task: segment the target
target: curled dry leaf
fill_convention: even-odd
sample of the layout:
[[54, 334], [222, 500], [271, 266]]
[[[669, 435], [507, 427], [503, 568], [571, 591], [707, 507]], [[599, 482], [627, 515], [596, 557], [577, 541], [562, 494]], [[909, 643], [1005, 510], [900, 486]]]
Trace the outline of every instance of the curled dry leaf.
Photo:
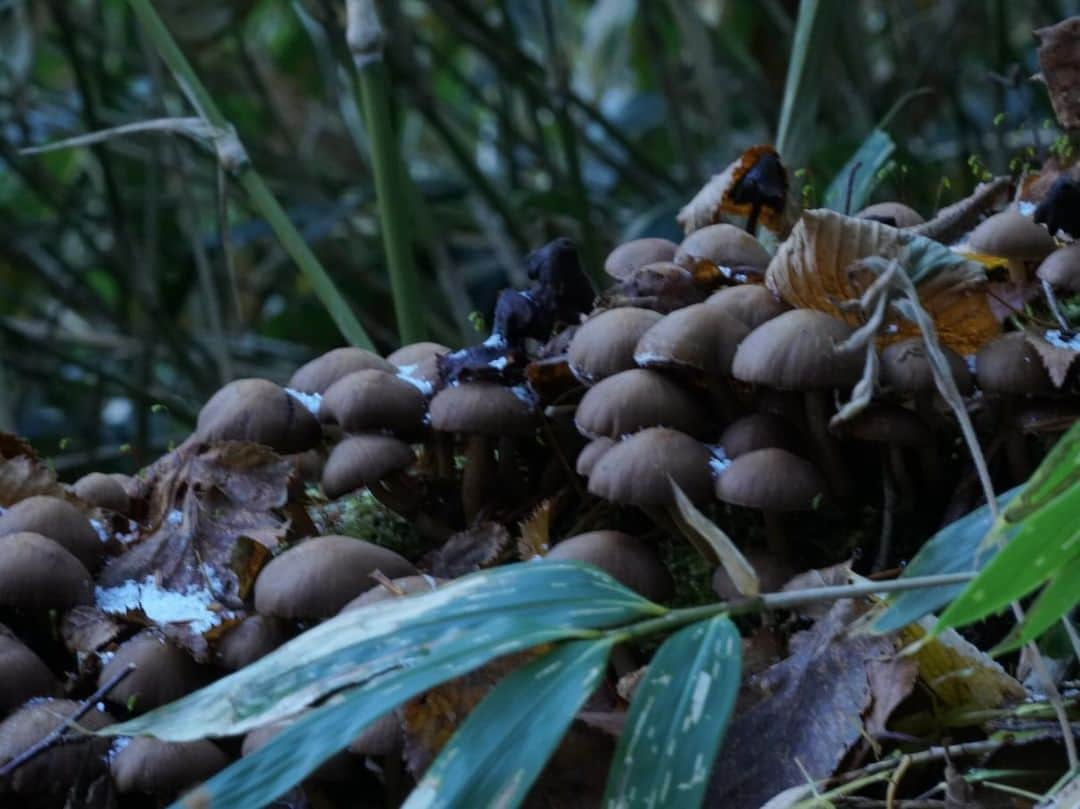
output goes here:
[[[967, 261], [932, 240], [873, 221], [849, 217], [824, 209], [806, 211], [772, 260], [765, 279], [768, 287], [792, 306], [820, 310], [857, 326], [862, 324], [858, 313], [842, 309], [840, 304], [861, 297], [875, 277], [868, 273], [849, 272], [858, 261], [873, 255], [896, 259], [906, 253], [914, 267], [910, 269], [924, 309], [933, 317], [942, 343], [963, 355], [971, 354], [999, 332], [999, 325], [990, 310], [985, 292], [986, 273], [978, 264]], [[916, 325], [891, 311], [878, 339], [884, 344], [921, 335]]]
[[452, 535], [437, 553], [431, 563], [431, 574], [437, 577], [449, 579], [461, 576], [491, 565], [498, 560], [511, 543], [509, 533], [503, 525], [493, 522], [486, 522]]
[[931, 220], [908, 229], [911, 233], [947, 244], [952, 243], [974, 228], [984, 214], [1004, 203], [1011, 186], [1011, 178], [1003, 176], [978, 185], [971, 195], [938, 211]]
[[100, 574], [97, 594], [98, 606], [106, 612], [158, 627], [201, 660], [208, 654], [208, 641], [244, 617], [243, 602], [261, 568], [286, 533], [288, 524], [274, 511], [285, 504], [290, 463], [264, 446], [228, 441], [205, 449], [190, 444], [163, 457], [140, 478], [140, 492], [150, 500], [148, 530]]
[[61, 621], [60, 630], [65, 646], [73, 653], [92, 653], [102, 650], [109, 644], [118, 639], [123, 632], [123, 627], [119, 621], [93, 606], [78, 606], [65, 613]]
[[1076, 59], [1080, 47], [1080, 16], [1074, 16], [1051, 26], [1036, 30], [1035, 34], [1040, 43], [1037, 53], [1043, 78], [1047, 86], [1054, 114], [1063, 128], [1072, 130], [1080, 128], [1080, 60]]
[[[41, 495], [47, 495], [64, 499], [84, 505], [70, 494], [64, 486], [59, 483], [54, 472], [33, 454], [16, 454], [12, 457], [4, 457], [0, 462], [0, 507], [6, 508], [26, 498]], [[18, 444], [7, 444], [8, 449], [14, 451]]]
[[1026, 333], [1026, 339], [1037, 351], [1045, 366], [1054, 386], [1060, 389], [1065, 385], [1069, 372], [1077, 358], [1080, 357], [1080, 338], [1073, 336], [1066, 338], [1057, 330], [1043, 330], [1037, 331], [1029, 329]]

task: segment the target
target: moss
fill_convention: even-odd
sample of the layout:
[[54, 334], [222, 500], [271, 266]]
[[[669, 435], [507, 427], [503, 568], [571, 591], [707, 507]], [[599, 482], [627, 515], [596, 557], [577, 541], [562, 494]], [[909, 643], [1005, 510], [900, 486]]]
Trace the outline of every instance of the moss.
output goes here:
[[378, 501], [367, 489], [331, 502], [318, 502], [308, 507], [308, 513], [320, 533], [357, 537], [394, 551], [411, 561], [415, 561], [428, 550], [428, 544], [424, 536], [406, 520]]
[[668, 605], [677, 608], [703, 605], [715, 602], [717, 598], [711, 587], [713, 568], [696, 550], [680, 537], [663, 540], [660, 545], [661, 557], [675, 584], [675, 592]]

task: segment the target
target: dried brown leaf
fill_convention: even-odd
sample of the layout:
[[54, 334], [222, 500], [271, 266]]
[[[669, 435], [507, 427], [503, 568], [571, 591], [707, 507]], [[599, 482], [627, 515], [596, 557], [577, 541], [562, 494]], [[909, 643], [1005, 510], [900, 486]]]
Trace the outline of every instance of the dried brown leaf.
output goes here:
[[34, 460], [38, 459], [37, 453], [29, 443], [20, 437], [6, 432], [0, 432], [0, 458], [8, 459], [20, 456], [26, 456]]
[[933, 218], [907, 230], [911, 233], [933, 239], [946, 244], [952, 243], [971, 230], [979, 221], [983, 215], [1006, 201], [1011, 182], [1010, 177], [1002, 176], [978, 185], [971, 195], [938, 211]]
[[450, 537], [440, 550], [436, 553], [431, 563], [431, 573], [435, 576], [448, 579], [455, 578], [488, 566], [496, 562], [510, 545], [510, 537], [506, 528], [499, 523], [485, 522]]
[[107, 615], [96, 607], [86, 606], [78, 606], [66, 612], [61, 620], [60, 631], [66, 647], [73, 653], [90, 653], [99, 651], [118, 638], [123, 633], [123, 626], [114, 618]]
[[48, 495], [71, 500], [75, 500], [58, 481], [54, 472], [35, 457], [23, 454], [0, 461], [0, 507], [8, 507], [24, 499], [39, 495]]
[[517, 552], [520, 559], [524, 561], [545, 556], [550, 550], [550, 523], [553, 500], [549, 498], [539, 504], [527, 518], [519, 523], [520, 536], [517, 541]]
[[1048, 27], [1036, 30], [1035, 34], [1040, 42], [1037, 52], [1043, 78], [1047, 86], [1053, 110], [1062, 127], [1069, 130], [1080, 128], [1080, 40], [1080, 16], [1074, 16]]

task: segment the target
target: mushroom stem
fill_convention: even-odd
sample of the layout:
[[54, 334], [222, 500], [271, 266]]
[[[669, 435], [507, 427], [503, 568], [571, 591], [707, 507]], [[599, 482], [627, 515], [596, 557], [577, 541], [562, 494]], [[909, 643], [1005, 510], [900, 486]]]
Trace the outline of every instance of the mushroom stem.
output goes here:
[[756, 236], [758, 220], [762, 206], [761, 201], [754, 201], [752, 204], [751, 210], [747, 220], [745, 230], [752, 235]]
[[1069, 323], [1061, 309], [1052, 286], [1049, 281], [1042, 279], [1041, 284], [1046, 300], [1051, 313], [1060, 326], [1061, 336], [1065, 339], [1070, 339], [1073, 333]]
[[435, 435], [436, 469], [438, 477], [445, 480], [452, 478], [454, 466], [453, 437], [448, 433], [437, 432]]
[[877, 553], [871, 571], [877, 572], [885, 569], [890, 557], [897, 499], [897, 494], [890, 472], [890, 464], [887, 460], [883, 465], [882, 474], [883, 492], [880, 534]]
[[1005, 449], [1010, 475], [1014, 484], [1018, 484], [1027, 480], [1032, 471], [1032, 463], [1025, 436], [1015, 427], [1015, 403], [1012, 397], [1007, 397], [1002, 400], [1002, 405], [999, 411], [999, 429], [1005, 436]]
[[907, 511], [912, 508], [915, 500], [915, 488], [905, 462], [903, 448], [893, 444], [887, 444], [885, 448], [883, 468], [885, 475], [889, 476], [893, 483], [894, 493], [902, 511]]
[[422, 504], [422, 496], [414, 487], [409, 485], [403, 475], [399, 474], [391, 476], [368, 487], [372, 494], [380, 503], [393, 511], [403, 516], [411, 514]]
[[937, 439], [941, 424], [941, 420], [934, 411], [933, 400], [934, 393], [929, 393], [918, 394], [915, 399], [916, 412], [930, 428], [935, 440], [930, 446], [920, 447], [918, 451], [921, 481], [925, 491], [936, 497], [940, 489], [941, 475], [941, 464], [938, 452]]
[[790, 561], [791, 557], [791, 548], [784, 527], [784, 522], [781, 513], [770, 510], [763, 510], [766, 545], [771, 554], [779, 560]]
[[462, 502], [466, 525], [472, 525], [478, 515], [486, 503], [491, 483], [495, 477], [496, 468], [491, 439], [485, 436], [475, 435], [468, 437], [465, 449], [465, 462], [462, 485]]
[[514, 436], [501, 436], [498, 440], [498, 452], [497, 479], [506, 499], [515, 499], [524, 494], [524, 482], [517, 464], [518, 455]]
[[835, 441], [828, 432], [829, 408], [826, 391], [807, 391], [804, 395], [805, 411], [809, 432], [818, 463], [828, 479], [833, 496], [839, 499], [846, 499], [852, 495], [852, 485], [839, 454]]

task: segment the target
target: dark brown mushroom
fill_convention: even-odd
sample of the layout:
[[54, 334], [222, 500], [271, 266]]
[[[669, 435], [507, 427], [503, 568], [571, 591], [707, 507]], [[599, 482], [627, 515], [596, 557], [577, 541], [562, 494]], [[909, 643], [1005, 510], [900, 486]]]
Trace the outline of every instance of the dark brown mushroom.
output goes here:
[[376, 369], [395, 374], [396, 368], [392, 363], [367, 350], [354, 347], [345, 347], [332, 350], [310, 361], [297, 370], [290, 379], [287, 387], [306, 393], [322, 394], [337, 380], [352, 372], [368, 369]]
[[167, 742], [149, 737], [131, 738], [110, 760], [110, 771], [118, 793], [141, 793], [170, 798], [209, 778], [227, 766], [230, 758], [211, 741], [204, 739], [186, 742]]
[[72, 486], [72, 491], [81, 499], [94, 506], [122, 514], [127, 514], [130, 507], [130, 499], [124, 487], [113, 476], [97, 472], [92, 472], [77, 480]]
[[94, 585], [89, 571], [76, 557], [55, 541], [34, 532], [19, 532], [0, 537], [0, 607], [12, 607], [31, 610], [50, 609], [66, 609], [73, 606], [93, 604], [94, 600]]
[[102, 559], [104, 551], [103, 543], [84, 512], [70, 502], [56, 497], [40, 495], [21, 500], [0, 516], [0, 536], [20, 532], [33, 532], [52, 539], [71, 553], [89, 570], [95, 570]]
[[617, 443], [614, 439], [606, 437], [591, 440], [579, 453], [575, 465], [577, 473], [584, 477], [588, 477], [599, 458]]
[[655, 602], [667, 599], [673, 591], [673, 582], [662, 562], [652, 547], [640, 539], [618, 531], [601, 530], [582, 534], [562, 540], [543, 558], [547, 560], [575, 560], [588, 563], [600, 568], [624, 585], [650, 600]]
[[688, 372], [702, 378], [725, 378], [730, 376], [732, 363], [737, 347], [750, 331], [745, 323], [731, 315], [703, 303], [685, 307], [667, 315], [645, 332], [638, 342], [634, 352], [634, 360], [640, 367]]
[[207, 684], [211, 678], [209, 670], [194, 661], [191, 656], [153, 630], [145, 630], [121, 644], [101, 670], [98, 680], [99, 686], [109, 681], [127, 666], [134, 663], [135, 669], [108, 693], [105, 700], [125, 707], [134, 713], [142, 713], [173, 701]]
[[772, 447], [786, 449], [791, 449], [792, 443], [790, 431], [787, 423], [782, 419], [769, 413], [752, 413], [733, 422], [721, 434], [718, 445], [727, 459], [734, 459], [742, 455], [755, 450]]
[[675, 502], [671, 482], [675, 482], [694, 503], [706, 502], [711, 495], [710, 452], [706, 446], [686, 434], [662, 426], [642, 430], [619, 442], [600, 457], [591, 471], [588, 488], [590, 492], [611, 502], [645, 507], [668, 506]]
[[315, 446], [321, 439], [322, 432], [318, 420], [304, 404], [271, 381], [263, 379], [241, 379], [228, 384], [215, 393], [199, 413], [195, 437], [201, 441], [244, 441], [262, 444], [284, 454], [302, 452]]
[[335, 446], [326, 462], [322, 476], [322, 486], [327, 498], [335, 499], [355, 490], [374, 485], [389, 478], [411, 466], [415, 459], [415, 454], [409, 445], [391, 436], [367, 434], [348, 437]]
[[5, 626], [0, 625], [0, 681], [3, 685], [0, 689], [0, 716], [3, 716], [31, 698], [59, 696], [60, 684], [46, 665], [33, 651], [26, 646]]
[[264, 615], [255, 614], [249, 616], [235, 626], [228, 630], [221, 640], [218, 647], [218, 659], [222, 666], [230, 670], [238, 670], [270, 653], [290, 639], [292, 633], [288, 624], [280, 619]]
[[740, 320], [751, 330], [755, 329], [763, 323], [791, 309], [764, 285], [754, 284], [743, 284], [721, 289], [714, 293], [706, 300], [705, 304]]
[[419, 342], [407, 345], [390, 354], [387, 358], [397, 369], [398, 376], [407, 380], [426, 395], [432, 394], [440, 379], [438, 363], [440, 357], [451, 352], [450, 348], [439, 343], [431, 342]]
[[655, 371], [635, 368], [609, 377], [590, 388], [577, 408], [575, 421], [580, 432], [589, 438], [606, 437], [616, 439], [647, 427], [666, 426], [696, 436], [706, 436], [712, 427], [698, 398], [676, 382]]
[[629, 241], [618, 246], [605, 258], [604, 269], [606, 274], [619, 280], [627, 278], [645, 266], [659, 262], [671, 262], [678, 248], [675, 243], [663, 238], [648, 237]]
[[283, 618], [306, 619], [326, 618], [335, 614], [352, 599], [376, 585], [373, 575], [377, 570], [390, 578], [414, 574], [415, 570], [409, 562], [394, 552], [363, 540], [343, 536], [329, 535], [305, 540], [276, 557], [263, 568], [255, 583], [255, 604], [258, 612]]
[[634, 350], [640, 337], [663, 317], [653, 310], [631, 307], [621, 307], [603, 311], [589, 318], [576, 332], [569, 346], [568, 359], [570, 370], [579, 380], [590, 385], [615, 374], [635, 367]]
[[1056, 245], [1048, 230], [1014, 208], [1010, 208], [986, 219], [973, 230], [968, 239], [969, 247], [976, 252], [1005, 260], [1011, 281], [1015, 283], [1027, 281], [1037, 266], [1041, 262], [1055, 250]]
[[423, 431], [427, 405], [425, 397], [415, 385], [396, 375], [379, 370], [369, 369], [348, 374], [334, 383], [324, 393], [321, 408], [347, 433], [372, 432], [389, 432], [400, 437], [415, 437]]

